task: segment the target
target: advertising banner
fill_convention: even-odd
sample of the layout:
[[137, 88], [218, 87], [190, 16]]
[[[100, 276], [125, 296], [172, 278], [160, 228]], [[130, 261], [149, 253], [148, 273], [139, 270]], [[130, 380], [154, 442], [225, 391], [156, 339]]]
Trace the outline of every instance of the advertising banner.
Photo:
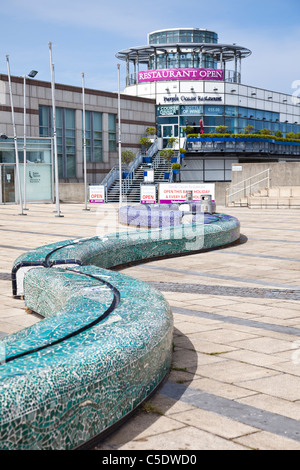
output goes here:
[[192, 197], [194, 201], [201, 200], [201, 196], [206, 195], [211, 195], [214, 202], [215, 198], [215, 184], [195, 183], [160, 183], [159, 188], [158, 195], [159, 203], [183, 202], [190, 198], [191, 190], [192, 192]]
[[140, 188], [140, 202], [143, 204], [155, 204], [156, 202], [156, 186], [154, 185], [141, 185]]
[[217, 80], [224, 81], [224, 74], [223, 70], [219, 69], [197, 69], [183, 68], [181, 69], [163, 69], [142, 71], [138, 73], [138, 82], [159, 81], [172, 80]]
[[104, 203], [105, 201], [105, 186], [103, 185], [92, 185], [94, 186], [89, 186], [89, 202], [92, 203]]

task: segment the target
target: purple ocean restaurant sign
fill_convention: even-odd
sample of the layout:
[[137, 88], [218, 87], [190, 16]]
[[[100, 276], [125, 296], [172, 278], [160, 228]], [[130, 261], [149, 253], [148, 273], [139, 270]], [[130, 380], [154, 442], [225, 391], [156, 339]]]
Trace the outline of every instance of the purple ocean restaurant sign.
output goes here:
[[223, 70], [219, 69], [197, 69], [185, 68], [183, 69], [166, 69], [152, 70], [142, 71], [138, 73], [138, 79], [139, 83], [143, 82], [152, 81], [179, 80], [217, 80], [224, 81], [224, 74]]

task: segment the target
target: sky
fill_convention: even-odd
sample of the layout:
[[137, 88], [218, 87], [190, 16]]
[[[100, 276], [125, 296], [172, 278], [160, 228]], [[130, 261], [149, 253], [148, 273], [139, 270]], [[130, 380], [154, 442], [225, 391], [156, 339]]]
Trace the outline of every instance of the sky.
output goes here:
[[[34, 69], [38, 71], [37, 79], [51, 82], [49, 43], [52, 42], [52, 58], [55, 70], [55, 82], [75, 86], [82, 86], [82, 71], [85, 77], [85, 87], [107, 91], [118, 91], [117, 63], [120, 63], [121, 77], [120, 84], [121, 92], [125, 85], [125, 62], [118, 60], [114, 55], [120, 50], [133, 46], [147, 45], [147, 33], [160, 29], [181, 27], [186, 28], [202, 28], [218, 32], [219, 43], [240, 45], [249, 48], [252, 52], [251, 56], [242, 61], [242, 83], [257, 87], [290, 94], [300, 93], [300, 0], [252, 0], [247, 2], [228, 0], [190, 0], [186, 2], [179, 0], [53, 0], [46, 2], [39, 0], [11, 0], [7, 2], [2, 1], [1, 9], [0, 50], [0, 73], [7, 74], [6, 54], [9, 56], [10, 72], [12, 76], [22, 76]], [[226, 67], [234, 70], [233, 62]]]

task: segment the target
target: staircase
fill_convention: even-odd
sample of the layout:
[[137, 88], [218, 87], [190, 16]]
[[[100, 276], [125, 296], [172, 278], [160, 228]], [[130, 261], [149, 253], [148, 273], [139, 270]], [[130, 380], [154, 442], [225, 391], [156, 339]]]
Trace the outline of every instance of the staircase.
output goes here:
[[[122, 181], [122, 199], [128, 202], [140, 202], [140, 186], [144, 181], [144, 172], [150, 168], [149, 164], [145, 163], [141, 163], [138, 168], [134, 172], [134, 176], [132, 179], [128, 178]], [[152, 167], [154, 170], [154, 184], [161, 182], [168, 182], [164, 177], [166, 172], [171, 172], [171, 163], [165, 160], [160, 157], [160, 152], [158, 151], [152, 158]], [[119, 202], [119, 178], [117, 178], [110, 187], [107, 192], [107, 202]]]
[[116, 178], [110, 187], [107, 193], [107, 202], [119, 202], [119, 192], [120, 194], [119, 187], [119, 178]]
[[274, 208], [281, 208], [300, 209], [300, 186], [295, 186], [291, 187], [285, 186], [278, 187], [273, 187], [267, 188], [260, 190], [256, 193], [252, 194], [247, 197], [247, 207], [253, 209], [257, 208], [261, 209]]
[[254, 175], [235, 184], [231, 184], [226, 190], [226, 206], [231, 207], [248, 207], [248, 199], [251, 195], [256, 193], [261, 190], [265, 189], [269, 189], [271, 185], [271, 173], [270, 169], [267, 169]]

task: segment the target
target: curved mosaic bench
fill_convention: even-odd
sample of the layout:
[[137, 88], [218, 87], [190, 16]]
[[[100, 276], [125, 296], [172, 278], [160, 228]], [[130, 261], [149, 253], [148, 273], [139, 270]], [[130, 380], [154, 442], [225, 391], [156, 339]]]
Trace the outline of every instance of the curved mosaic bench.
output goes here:
[[168, 372], [171, 361], [173, 322], [170, 308], [161, 294], [146, 283], [107, 269], [134, 261], [172, 255], [221, 246], [239, 239], [239, 224], [236, 218], [219, 214], [217, 222], [204, 225], [194, 224], [166, 229], [158, 229], [116, 233], [105, 236], [65, 241], [37, 248], [26, 253], [17, 259], [12, 270], [13, 292], [15, 296], [25, 294], [25, 305], [45, 318], [31, 327], [4, 338], [0, 343], [0, 350], [3, 354], [0, 370], [0, 449], [72, 449], [82, 446], [121, 421], [147, 398], [160, 384]]

